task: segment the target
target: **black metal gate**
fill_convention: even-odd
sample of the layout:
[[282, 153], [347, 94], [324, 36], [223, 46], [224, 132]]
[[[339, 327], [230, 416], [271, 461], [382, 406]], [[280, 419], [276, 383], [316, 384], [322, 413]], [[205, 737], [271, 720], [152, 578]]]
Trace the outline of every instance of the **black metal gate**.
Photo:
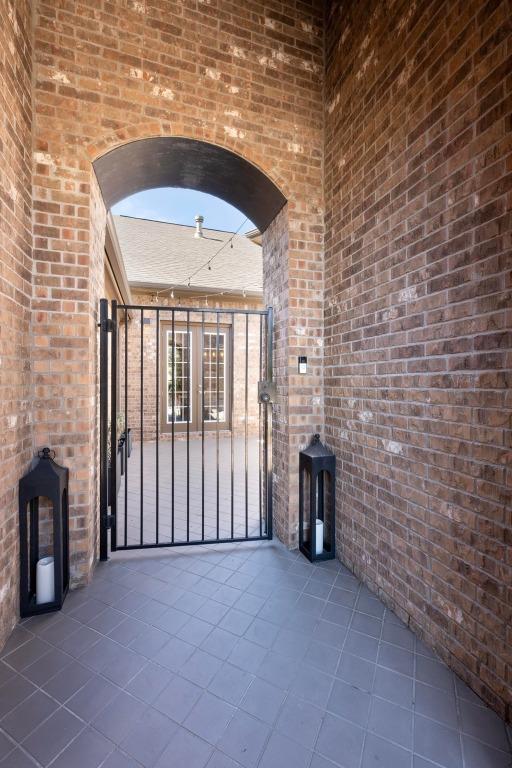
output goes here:
[[203, 307], [122, 305], [102, 299], [100, 305], [100, 559], [108, 557], [108, 530], [111, 550], [131, 549], [256, 540], [272, 538], [272, 360], [273, 313], [271, 308], [262, 311]]

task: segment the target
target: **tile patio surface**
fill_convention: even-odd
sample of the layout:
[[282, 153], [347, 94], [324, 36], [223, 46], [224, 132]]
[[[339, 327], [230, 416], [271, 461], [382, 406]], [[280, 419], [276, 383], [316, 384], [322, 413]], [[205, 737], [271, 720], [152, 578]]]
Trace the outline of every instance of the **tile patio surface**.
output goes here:
[[[141, 483], [140, 459], [141, 443], [134, 444], [128, 463], [127, 480], [127, 513], [126, 540], [128, 544], [139, 544], [140, 538], [141, 493], [143, 501], [143, 543], [156, 543], [156, 442], [143, 443], [143, 470]], [[160, 440], [159, 447], [159, 542], [171, 541], [174, 526], [174, 541], [187, 541], [187, 442], [181, 438], [174, 442], [174, 524], [172, 520], [172, 470], [171, 441]], [[215, 434], [211, 433], [204, 438], [204, 539], [231, 538], [231, 439], [225, 432], [219, 439], [219, 536], [217, 537], [217, 446]], [[202, 446], [200, 437], [191, 437], [189, 444], [189, 540], [203, 540], [202, 514], [203, 496]], [[245, 442], [243, 437], [235, 436], [233, 442], [233, 532], [235, 537], [245, 537], [246, 532]], [[247, 444], [247, 529], [249, 536], [259, 535], [260, 483], [260, 454], [258, 437], [249, 436]], [[125, 493], [125, 479], [123, 475], [118, 498], [119, 543], [124, 545]]]
[[19, 768], [50, 765], [59, 768], [239, 768], [436, 768], [504, 768], [512, 763], [506, 728], [417, 638], [337, 561], [313, 567], [298, 554], [287, 552], [278, 542], [158, 551], [157, 556], [119, 555], [98, 567], [92, 585], [69, 595], [61, 613], [26, 620], [16, 628], [0, 660], [0, 766]]

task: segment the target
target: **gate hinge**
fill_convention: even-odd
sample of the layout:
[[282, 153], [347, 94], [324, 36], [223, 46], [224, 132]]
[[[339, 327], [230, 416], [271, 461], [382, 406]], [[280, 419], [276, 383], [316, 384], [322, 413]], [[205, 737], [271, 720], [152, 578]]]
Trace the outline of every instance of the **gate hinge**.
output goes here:
[[107, 529], [111, 529], [114, 526], [115, 522], [115, 515], [107, 515], [106, 519]]
[[265, 404], [272, 403], [276, 401], [277, 391], [275, 383], [272, 381], [268, 381], [264, 380], [258, 382], [258, 398], [259, 402]]

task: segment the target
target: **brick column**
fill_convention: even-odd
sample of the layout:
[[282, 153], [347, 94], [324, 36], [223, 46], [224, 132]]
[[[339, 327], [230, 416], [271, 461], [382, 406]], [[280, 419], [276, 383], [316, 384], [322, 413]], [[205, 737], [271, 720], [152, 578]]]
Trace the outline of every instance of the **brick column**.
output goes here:
[[56, 461], [70, 468], [70, 539], [72, 584], [82, 583], [88, 580], [95, 555], [97, 504], [97, 391], [97, 301], [103, 290], [103, 248], [105, 225], [105, 211], [91, 166], [68, 168], [59, 163], [50, 142], [40, 142], [34, 156], [34, 205], [36, 212], [34, 227], [34, 287], [32, 320], [34, 387], [34, 440], [36, 448], [47, 444], [56, 451]]
[[[314, 200], [312, 205], [304, 208], [288, 204], [280, 213], [263, 236], [264, 292], [266, 302], [274, 307], [274, 375], [278, 390], [278, 399], [273, 412], [274, 522], [277, 536], [289, 547], [296, 547], [298, 540], [298, 455], [300, 450], [308, 444], [313, 434], [323, 430], [323, 384], [322, 371], [323, 349], [323, 268], [323, 228], [316, 217]], [[298, 357], [303, 355], [308, 357], [307, 375], [298, 374]]]
[[0, 125], [0, 432], [0, 648], [15, 622], [18, 610], [18, 478], [27, 471], [32, 453], [32, 415], [30, 405], [30, 313], [32, 264], [31, 201], [31, 158], [30, 154], [32, 123], [31, 90], [32, 68], [31, 11], [29, 0], [0, 0], [0, 110], [2, 114]]

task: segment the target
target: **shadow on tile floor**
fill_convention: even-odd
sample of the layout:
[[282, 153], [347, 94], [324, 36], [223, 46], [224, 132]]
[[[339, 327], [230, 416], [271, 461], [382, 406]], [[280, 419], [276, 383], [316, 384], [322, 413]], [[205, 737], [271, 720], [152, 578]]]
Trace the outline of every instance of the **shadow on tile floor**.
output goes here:
[[92, 585], [69, 594], [62, 612], [24, 621], [16, 628], [3, 651], [0, 666], [0, 767], [100, 768], [377, 768], [504, 768], [512, 764], [507, 727], [378, 600], [337, 561], [314, 566], [275, 542], [161, 551], [157, 554], [116, 557], [98, 567]]

